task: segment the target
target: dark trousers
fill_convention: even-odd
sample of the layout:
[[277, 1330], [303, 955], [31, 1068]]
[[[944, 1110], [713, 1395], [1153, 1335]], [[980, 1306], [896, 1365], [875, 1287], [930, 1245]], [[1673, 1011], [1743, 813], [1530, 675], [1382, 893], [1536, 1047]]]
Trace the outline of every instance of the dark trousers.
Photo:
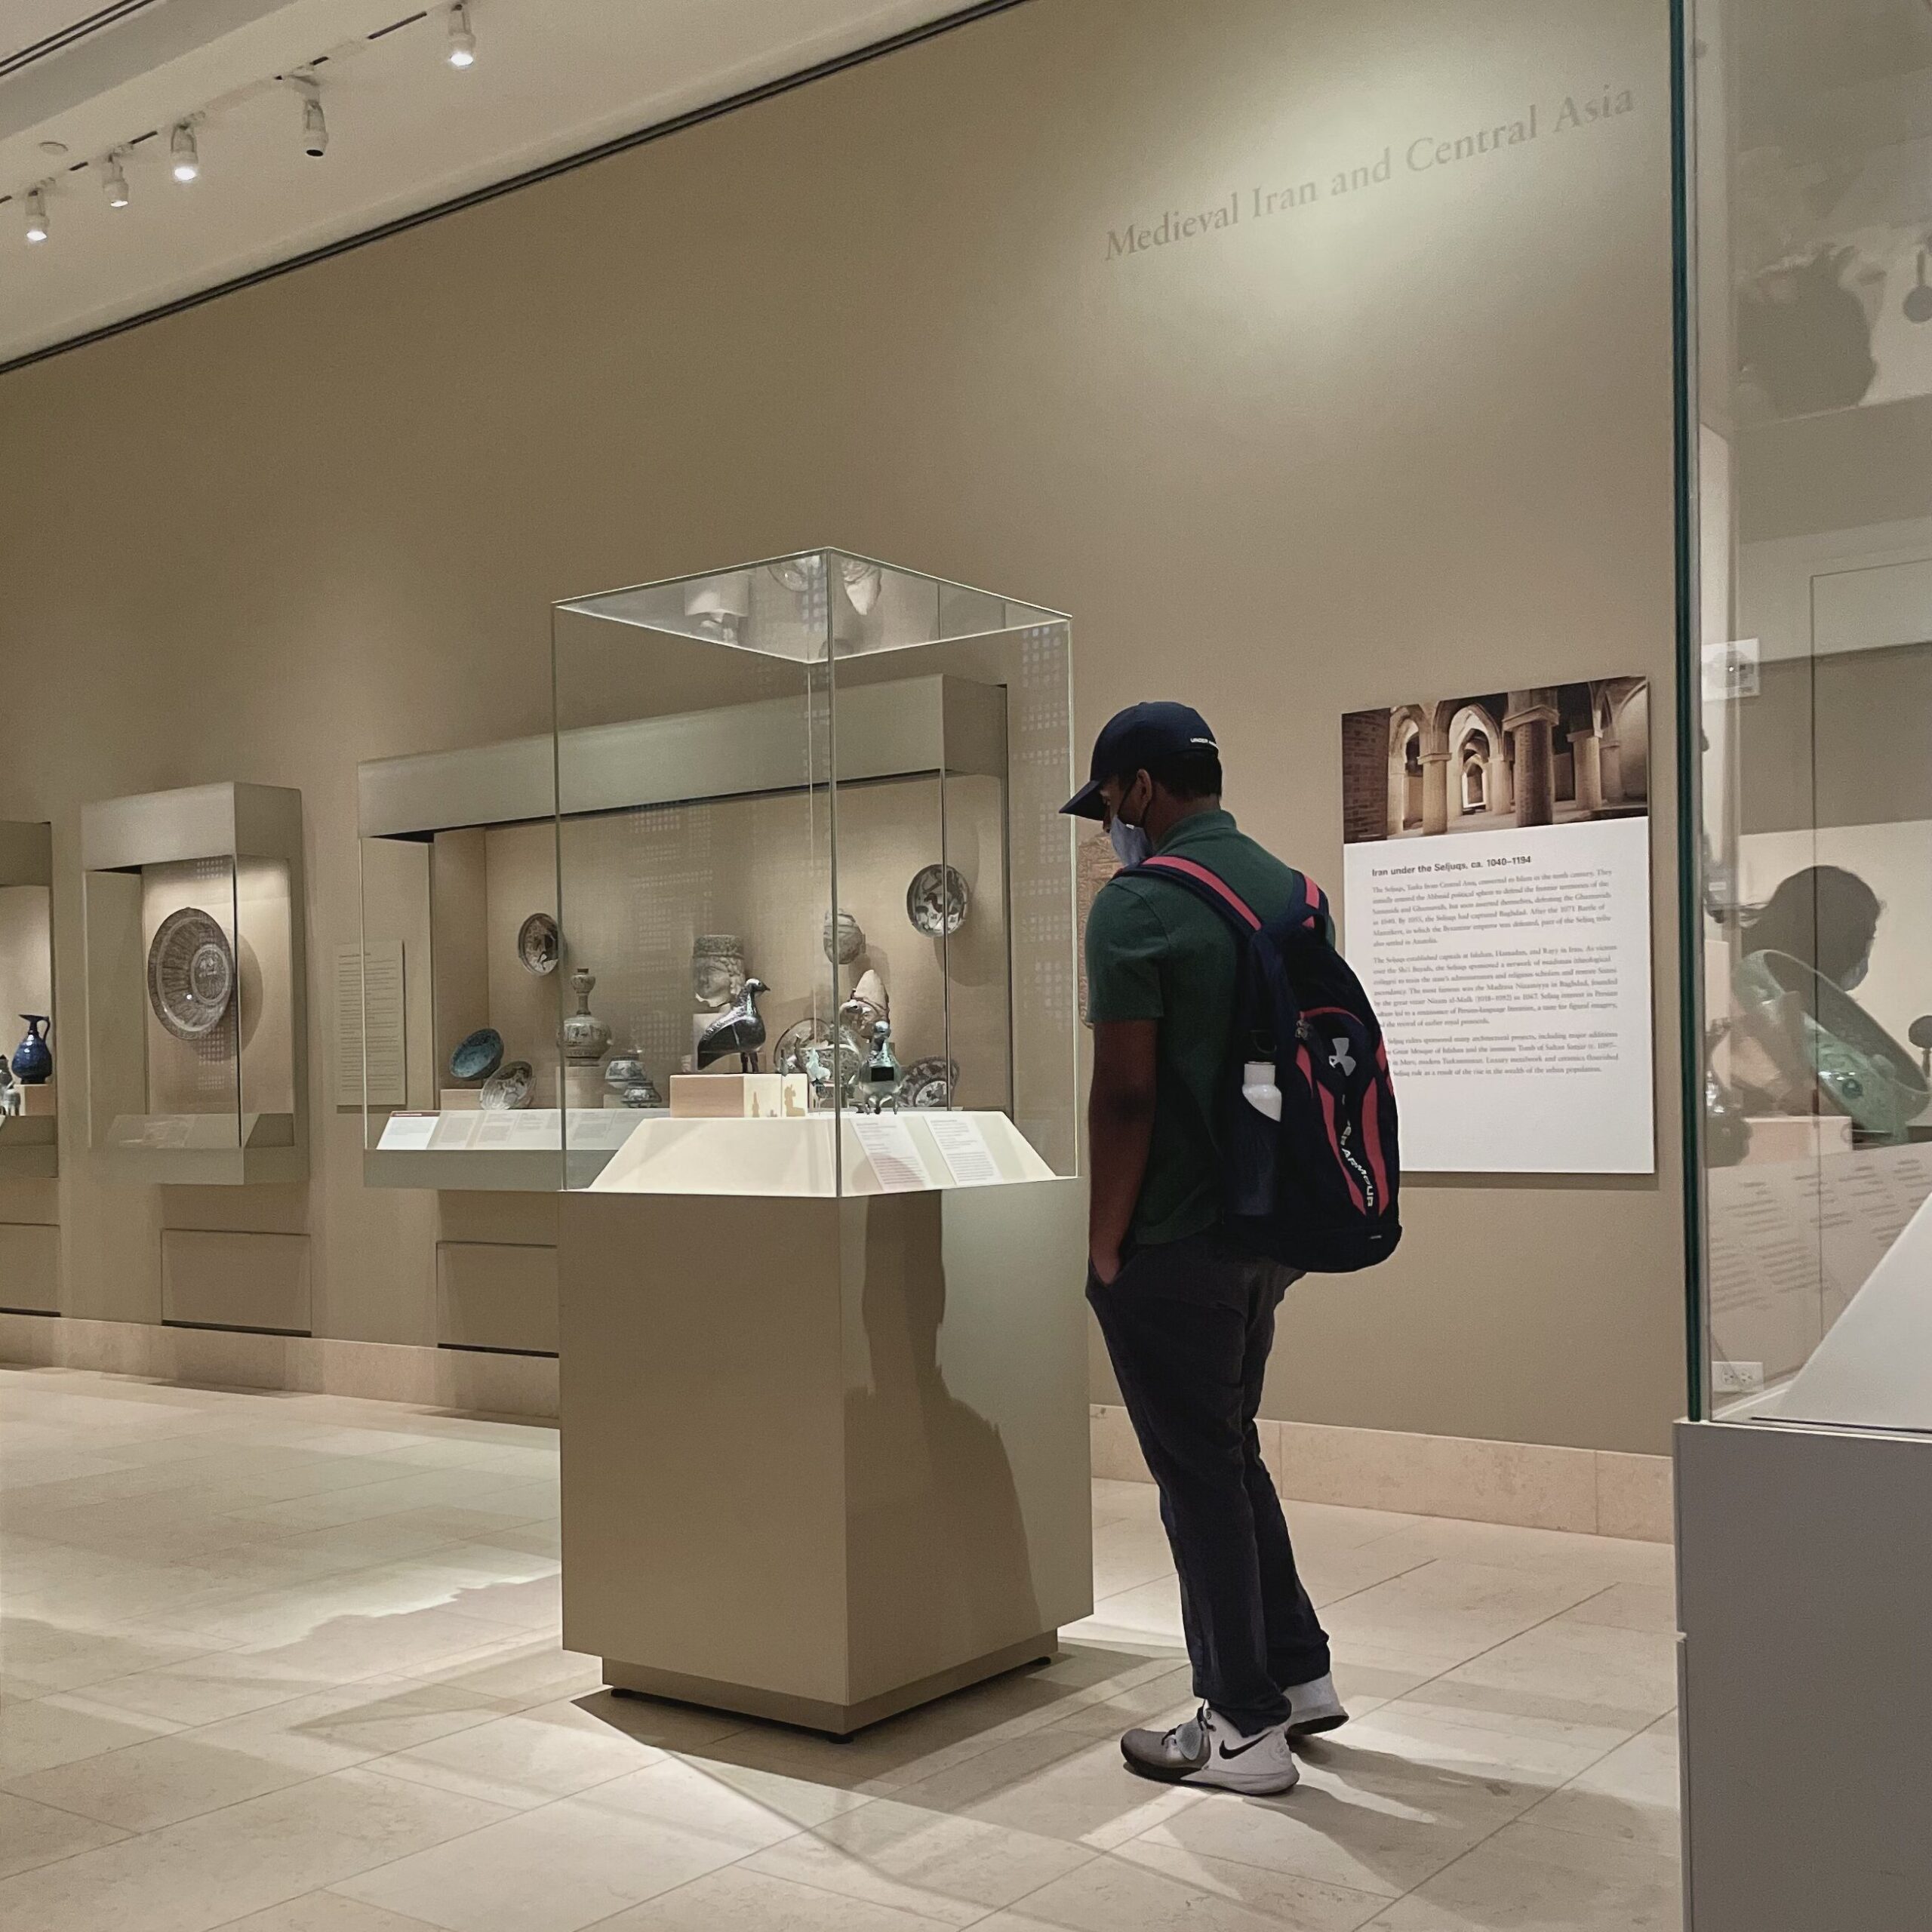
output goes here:
[[1277, 1493], [1261, 1457], [1255, 1423], [1278, 1303], [1297, 1275], [1278, 1264], [1241, 1255], [1210, 1233], [1133, 1251], [1113, 1282], [1103, 1285], [1090, 1270], [1088, 1287], [1140, 1445], [1160, 1492], [1162, 1515], [1179, 1574], [1185, 1632], [1196, 1694], [1249, 1735], [1286, 1719], [1290, 1709], [1284, 1690], [1329, 1672], [1328, 1641], [1298, 1574]]

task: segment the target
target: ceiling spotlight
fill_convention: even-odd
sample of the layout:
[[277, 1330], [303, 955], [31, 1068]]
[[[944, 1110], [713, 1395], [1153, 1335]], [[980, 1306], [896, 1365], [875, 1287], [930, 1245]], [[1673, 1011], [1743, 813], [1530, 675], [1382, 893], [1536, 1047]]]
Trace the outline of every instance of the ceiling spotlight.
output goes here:
[[303, 144], [306, 154], [314, 159], [324, 157], [328, 146], [328, 128], [318, 89], [312, 81], [297, 79], [290, 83], [303, 98]]
[[103, 164], [102, 186], [104, 196], [110, 208], [120, 209], [128, 206], [131, 198], [121, 154], [117, 152], [109, 155]]
[[184, 184], [196, 180], [200, 171], [197, 144], [192, 124], [185, 121], [175, 125], [170, 141], [174, 180]]
[[30, 244], [42, 243], [48, 238], [49, 229], [44, 192], [40, 187], [29, 190], [26, 198], [25, 238]]
[[450, 66], [462, 69], [472, 65], [475, 59], [475, 38], [470, 27], [466, 5], [460, 2], [451, 8], [448, 21], [448, 44], [446, 57]]

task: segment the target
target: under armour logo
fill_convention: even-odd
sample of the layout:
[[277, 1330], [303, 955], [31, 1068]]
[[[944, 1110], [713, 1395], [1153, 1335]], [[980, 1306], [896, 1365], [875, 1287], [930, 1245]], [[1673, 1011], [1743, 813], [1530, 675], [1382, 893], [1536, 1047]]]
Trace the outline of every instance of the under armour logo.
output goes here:
[[1334, 1038], [1332, 1044], [1334, 1050], [1329, 1063], [1331, 1066], [1340, 1068], [1346, 1076], [1352, 1077], [1356, 1068], [1356, 1063], [1350, 1049], [1350, 1042], [1346, 1036]]

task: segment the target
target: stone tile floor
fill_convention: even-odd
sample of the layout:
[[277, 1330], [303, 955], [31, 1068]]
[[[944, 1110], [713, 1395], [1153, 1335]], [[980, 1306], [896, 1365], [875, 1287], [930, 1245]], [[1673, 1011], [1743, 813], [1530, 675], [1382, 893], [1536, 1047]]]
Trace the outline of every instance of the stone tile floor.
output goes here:
[[848, 1744], [601, 1692], [595, 1663], [559, 1648], [555, 1435], [546, 1429], [334, 1398], [170, 1387], [58, 1371], [0, 1371], [0, 1924], [24, 1932], [921, 1932], [937, 1926], [1084, 1932], [1637, 1932], [1678, 1926], [1670, 1555], [1651, 1545], [1302, 1504], [1289, 1512], [1355, 1721], [1306, 1749], [1300, 1786], [1269, 1801], [1163, 1789], [1124, 1774], [1115, 1742], [1121, 1727], [1189, 1709], [1174, 1576], [1149, 1488], [1096, 1483], [1097, 1614], [1066, 1634], [1062, 1659], [874, 1728]]

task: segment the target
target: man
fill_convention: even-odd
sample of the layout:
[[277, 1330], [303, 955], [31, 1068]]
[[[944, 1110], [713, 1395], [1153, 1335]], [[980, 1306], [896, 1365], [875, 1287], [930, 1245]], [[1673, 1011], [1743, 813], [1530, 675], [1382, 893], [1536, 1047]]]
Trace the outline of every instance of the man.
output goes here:
[[[1256, 1793], [1285, 1792], [1299, 1777], [1289, 1740], [1346, 1721], [1332, 1681], [1327, 1641], [1298, 1577], [1285, 1522], [1254, 1427], [1278, 1304], [1296, 1274], [1278, 1264], [1238, 1254], [1220, 1237], [1216, 1111], [1229, 1054], [1238, 961], [1235, 941], [1218, 914], [1188, 891], [1153, 874], [1121, 875], [1103, 888], [1091, 912], [1085, 940], [1094, 1064], [1090, 1103], [1090, 1300], [1100, 1324], [1131, 1420], [1155, 1483], [1178, 1573], [1198, 1714], [1170, 1731], [1129, 1730], [1121, 1743], [1128, 1768], [1154, 1779]], [[1215, 873], [1265, 920], [1287, 910], [1299, 876], [1239, 830], [1222, 804], [1220, 749], [1201, 715], [1179, 703], [1142, 703], [1112, 718], [1095, 743], [1089, 781], [1063, 810], [1101, 822], [1126, 866], [1156, 852], [1181, 855]]]

